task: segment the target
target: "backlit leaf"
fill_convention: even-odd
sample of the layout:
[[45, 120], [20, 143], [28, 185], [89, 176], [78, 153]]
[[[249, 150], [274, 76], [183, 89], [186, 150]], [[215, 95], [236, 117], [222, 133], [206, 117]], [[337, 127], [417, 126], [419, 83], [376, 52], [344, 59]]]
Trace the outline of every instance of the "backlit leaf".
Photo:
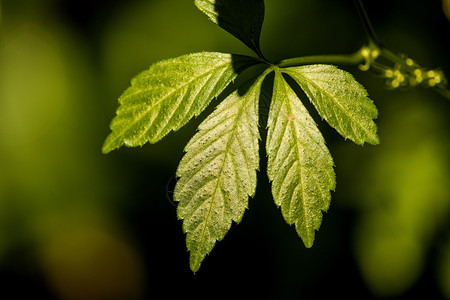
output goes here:
[[231, 81], [235, 79], [239, 72], [255, 63], [254, 59], [250, 57], [212, 52], [202, 52], [181, 56], [177, 58], [165, 60], [154, 64], [148, 70], [141, 73], [131, 81], [131, 85], [119, 98], [120, 106], [111, 124], [112, 131], [104, 143], [103, 152], [107, 153], [123, 145], [130, 146], [140, 146], [147, 142], [154, 143], [158, 141], [171, 131], [176, 131], [185, 124], [193, 117], [199, 115], [207, 106], [213, 98], [218, 96]]
[[200, 10], [209, 17], [209, 19], [239, 39], [245, 44], [259, 55], [261, 55], [259, 44], [261, 30], [264, 18], [264, 0], [195, 0], [195, 4], [198, 8]]
[[272, 184], [272, 192], [274, 200], [277, 206], [281, 207], [281, 212], [288, 225], [295, 224], [297, 233], [302, 239], [306, 247], [311, 247], [314, 240], [315, 230], [319, 229], [322, 218], [322, 212], [328, 209], [331, 197], [330, 191], [335, 189], [335, 176], [333, 166], [333, 160], [326, 146], [323, 138], [314, 121], [300, 100], [284, 79], [278, 68], [275, 74], [272, 103], [269, 110], [268, 127], [268, 132], [266, 148], [268, 156], [268, 176]]
[[248, 196], [254, 197], [256, 186], [256, 172], [259, 166], [258, 137], [258, 105], [263, 75], [242, 96], [239, 89], [225, 99], [207, 119], [200, 124], [199, 130], [190, 141], [186, 147], [186, 153], [181, 161], [177, 171], [178, 180], [174, 193], [174, 200], [179, 201], [178, 210], [178, 217], [183, 220], [183, 230], [186, 234], [186, 241], [187, 247], [190, 252], [190, 265], [192, 270], [196, 272], [205, 256], [212, 250], [216, 242], [223, 239], [230, 228], [232, 221], [238, 223], [242, 218], [244, 212], [248, 205]]
[[307, 95], [323, 119], [324, 119], [344, 137], [350, 139], [358, 144], [363, 144], [366, 142], [372, 144], [379, 144], [379, 139], [377, 133], [377, 127], [373, 120], [377, 117], [378, 112], [373, 102], [369, 99], [366, 91], [362, 85], [357, 82], [351, 74], [331, 65], [307, 65], [309, 66], [294, 67], [283, 69], [283, 71], [295, 79]]

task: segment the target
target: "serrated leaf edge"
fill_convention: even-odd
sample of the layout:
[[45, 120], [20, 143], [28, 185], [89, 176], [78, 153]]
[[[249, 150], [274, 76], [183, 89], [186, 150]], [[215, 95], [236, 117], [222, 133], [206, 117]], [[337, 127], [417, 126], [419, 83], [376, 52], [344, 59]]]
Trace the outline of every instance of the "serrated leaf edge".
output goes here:
[[[210, 253], [216, 242], [221, 240], [226, 234], [230, 228], [232, 221], [238, 223], [242, 220], [243, 213], [247, 207], [245, 204], [244, 211], [237, 216], [231, 217], [230, 223], [227, 227], [226, 232], [224, 232], [222, 236], [217, 237], [213, 237], [215, 240], [211, 250], [203, 254], [194, 255], [188, 244], [188, 249], [191, 253], [190, 263], [191, 269], [194, 273], [200, 268], [200, 265], [206, 255]], [[217, 173], [220, 178], [216, 177], [211, 180], [217, 180], [214, 187], [214, 191], [210, 194], [212, 195], [207, 199], [214, 199], [217, 192], [219, 188], [222, 189], [219, 185], [224, 183], [219, 179], [224, 176], [223, 172], [225, 165], [229, 159], [233, 159], [233, 157], [227, 158], [230, 154], [230, 153], [234, 139], [230, 138], [226, 143], [227, 143], [224, 150], [215, 156], [211, 157], [209, 161], [213, 160], [220, 155], [224, 155], [224, 158], [220, 166], [220, 171]], [[248, 97], [259, 96], [260, 93], [260, 91], [256, 91], [256, 89], [261, 89], [261, 85], [265, 76], [265, 72], [252, 85], [243, 97]], [[209, 218], [211, 217], [212, 211], [215, 206], [211, 203], [208, 208], [207, 216], [205, 221], [201, 222], [200, 226], [204, 226], [198, 240], [203, 241], [205, 238], [206, 230], [210, 227], [207, 225], [201, 225], [208, 222]], [[248, 197], [254, 197], [256, 189], [256, 177], [256, 175], [253, 182], [247, 184], [251, 189], [246, 191], [246, 201], [248, 201]], [[199, 131], [189, 142], [185, 150], [190, 151], [190, 145], [202, 138], [198, 136]], [[230, 137], [233, 137], [236, 133], [237, 130], [240, 125], [240, 122], [235, 122], [233, 127], [230, 131]], [[234, 116], [236, 120], [242, 119], [241, 115], [245, 114], [245, 109], [238, 109], [238, 116]], [[257, 129], [258, 125], [258, 109], [259, 108], [255, 107], [256, 119], [251, 121], [255, 123], [254, 125]], [[190, 240], [191, 237], [189, 236], [191, 231], [188, 232], [183, 221], [183, 230], [186, 234], [186, 241]], [[259, 168], [259, 157], [256, 157], [256, 166], [251, 166], [251, 167], [255, 173]], [[177, 171], [177, 176], [184, 178], [180, 168], [183, 164], [183, 159]], [[179, 193], [176, 186], [175, 193], [175, 201], [183, 201], [183, 199], [177, 199], [178, 193]], [[182, 215], [180, 210], [178, 210], [178, 217], [183, 220], [186, 216]], [[258, 104], [259, 97], [256, 99], [250, 99], [246, 101], [254, 101], [254, 105]], [[217, 126], [221, 126], [216, 124], [216, 125], [208, 129], [208, 131], [214, 130]], [[195, 174], [191, 176], [186, 180], [185, 184], [188, 183]], [[216, 117], [213, 112], [207, 119]], [[202, 168], [201, 167], [194, 171], [196, 172], [200, 172]], [[257, 136], [255, 138], [259, 141], [259, 132], [257, 132]], [[188, 160], [196, 159], [196, 154]], [[195, 210], [196, 211], [201, 207], [201, 203]], [[199, 127], [199, 129], [202, 130], [202, 123]], [[256, 146], [258, 149], [258, 142], [256, 142]], [[258, 155], [258, 151], [256, 148], [256, 155]], [[238, 180], [238, 175], [234, 180]], [[239, 201], [239, 199], [235, 199], [234, 201]], [[239, 142], [238, 146], [242, 146]], [[212, 144], [208, 144], [209, 148]], [[246, 161], [246, 165], [250, 162]], [[205, 182], [202, 186], [206, 186]], [[205, 243], [206, 242], [201, 242], [198, 244]], [[250, 168], [247, 168], [250, 173]], [[205, 201], [209, 201], [204, 199], [203, 204]], [[208, 165], [206, 161], [205, 166]], [[241, 101], [245, 101], [242, 98]], [[242, 105], [246, 105], [244, 102]], [[242, 151], [246, 151], [243, 148]], [[193, 216], [193, 213], [189, 214]], [[216, 142], [214, 140], [212, 143]], [[186, 170], [182, 171], [185, 172]]]
[[[319, 209], [318, 216], [319, 214], [319, 219], [311, 220], [316, 224], [308, 224], [307, 217], [309, 215], [306, 203], [302, 204], [304, 218], [303, 218], [286, 215], [286, 209], [282, 206], [283, 200], [279, 194], [285, 183], [286, 178], [283, 178], [277, 193], [275, 195], [274, 186], [272, 186], [272, 191], [275, 202], [277, 206], [282, 208], [283, 216], [286, 222], [290, 225], [295, 223], [296, 230], [298, 234], [302, 239], [307, 248], [311, 247], [313, 243], [315, 234], [315, 230], [318, 230], [322, 221], [322, 212], [328, 211], [331, 199], [331, 193], [335, 188], [335, 177], [333, 160], [317, 127], [315, 127], [318, 134], [319, 134], [323, 144], [319, 146], [324, 148], [325, 153], [328, 157], [329, 170], [328, 179], [325, 186], [322, 186], [322, 194], [324, 203]], [[272, 169], [270, 161], [276, 158], [270, 158], [269, 148], [270, 148], [273, 131], [270, 128], [273, 124], [268, 123], [269, 132], [266, 145], [267, 149], [267, 154], [269, 158], [268, 169], [267, 168], [269, 180], [274, 184], [276, 177], [274, 172], [279, 172]], [[284, 79], [279, 69], [275, 69], [274, 94], [277, 82], [277, 80], [283, 80], [286, 88], [290, 89], [288, 83], [284, 81]], [[310, 119], [312, 125], [317, 126], [304, 107], [300, 100], [296, 97], [299, 102]], [[300, 179], [302, 188], [301, 192], [304, 194], [304, 189], [306, 186], [303, 182], [304, 176], [300, 175]], [[302, 164], [298, 161], [294, 161], [289, 168], [290, 169], [295, 166], [296, 162]], [[271, 109], [275, 109], [272, 106], [277, 100], [272, 98]], [[300, 197], [301, 201], [305, 201], [306, 196]], [[314, 173], [312, 176], [317, 178], [318, 175]], [[278, 147], [276, 157], [278, 157], [279, 148]], [[300, 172], [303, 172], [303, 167], [300, 167]], [[292, 195], [295, 195], [296, 186]], [[325, 183], [319, 181], [319, 185]], [[285, 174], [290, 175], [289, 171]], [[281, 116], [277, 115], [278, 119]], [[288, 125], [284, 127], [287, 129]], [[291, 212], [289, 207], [289, 214]], [[288, 204], [291, 205], [292, 201]]]
[[[350, 76], [361, 90], [364, 91], [363, 96], [370, 100], [364, 87], [354, 79], [353, 75], [332, 65], [322, 65], [308, 65], [297, 67], [282, 68], [282, 72], [288, 75], [296, 81], [308, 97], [313, 105], [314, 105], [321, 116], [329, 125], [337, 130], [340, 135], [351, 140], [358, 145], [362, 145], [366, 142], [375, 145], [379, 144], [379, 138], [376, 132], [377, 130], [377, 126], [373, 121], [378, 115], [375, 107], [375, 114], [369, 115], [372, 119], [372, 131], [361, 124], [359, 122], [353, 113], [349, 112], [330, 92], [324, 89], [313, 80], [296, 71], [306, 67], [317, 66], [321, 66], [334, 67], [338, 71], [343, 74]], [[350, 136], [347, 136], [337, 128], [329, 122], [325, 115], [316, 104], [315, 100], [316, 96], [310, 91], [309, 85], [314, 85], [316, 89], [322, 93], [326, 94], [329, 98], [333, 99], [333, 103], [340, 108], [341, 112], [345, 114], [348, 118], [352, 120], [352, 124], [355, 124], [365, 133], [366, 139], [357, 139]], [[354, 132], [356, 137], [357, 135], [352, 125], [352, 129]]]
[[[112, 121], [110, 126], [111, 132], [106, 139], [102, 147], [102, 152], [106, 154], [124, 145], [129, 147], [140, 146], [148, 142], [152, 143], [156, 143], [171, 131], [176, 131], [187, 123], [193, 117], [197, 117], [209, 104], [212, 100], [220, 95], [229, 83], [235, 79], [243, 70], [259, 63], [255, 58], [246, 56], [215, 52], [200, 52], [198, 53], [193, 53], [162, 61], [155, 63], [151, 67], [160, 63], [168, 62], [188, 56], [204, 54], [217, 55], [230, 55], [230, 62], [224, 62], [218, 66], [209, 70], [178, 87], [151, 105], [145, 110], [134, 120], [124, 128], [121, 128], [120, 133], [115, 133], [116, 131], [113, 127], [114, 122], [118, 120], [122, 106], [127, 98], [143, 93], [145, 90], [141, 89], [131, 94], [126, 93], [130, 90], [134, 88], [137, 78], [149, 70], [144, 71], [131, 80], [131, 85], [119, 98], [120, 105], [116, 112], [116, 116]], [[144, 130], [140, 134], [139, 138], [133, 137], [133, 141], [122, 136], [133, 127], [144, 119], [150, 112], [162, 102], [167, 100], [170, 96], [184, 89], [188, 89], [194, 82], [203, 79], [207, 76], [211, 76], [216, 72], [223, 70], [220, 74], [221, 78], [215, 82], [213, 89], [217, 87], [221, 82], [224, 75], [228, 69], [234, 69], [233, 57], [239, 57], [243, 62], [247, 60], [246, 64], [240, 67], [242, 69], [235, 70], [234, 74], [226, 82], [221, 89], [216, 92], [203, 106], [199, 111], [195, 112], [189, 117], [182, 121], [176, 126], [164, 134], [161, 129], [156, 136], [143, 139], [142, 138], [148, 131], [153, 122]], [[179, 107], [178, 104], [172, 111], [170, 120], [165, 121], [164, 128], [168, 126], [172, 117]], [[186, 112], [187, 116], [194, 105], [195, 100], [193, 100], [189, 107], [189, 110]], [[206, 84], [195, 92], [197, 96], [204, 88]], [[179, 99], [183, 100], [184, 96]], [[150, 73], [147, 77], [151, 77]], [[208, 77], [207, 81], [211, 80]]]

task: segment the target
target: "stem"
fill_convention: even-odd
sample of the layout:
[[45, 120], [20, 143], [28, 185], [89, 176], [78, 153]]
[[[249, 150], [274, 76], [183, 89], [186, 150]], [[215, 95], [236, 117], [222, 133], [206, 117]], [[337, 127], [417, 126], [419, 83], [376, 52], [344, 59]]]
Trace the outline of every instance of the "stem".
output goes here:
[[440, 94], [440, 95], [444, 97], [448, 100], [450, 100], [450, 90], [445, 88], [441, 86], [437, 86], [433, 88], [435, 89], [434, 90]]
[[259, 48], [256, 49], [258, 50], [254, 52], [258, 55], [259, 60], [262, 62], [270, 65], [271, 64], [264, 56]]
[[285, 67], [289, 67], [310, 64], [318, 64], [316, 63], [325, 64], [335, 64], [356, 65], [364, 62], [364, 58], [360, 50], [352, 54], [328, 55], [320, 55], [308, 56], [293, 58], [282, 60], [275, 64], [276, 65], [281, 68]]
[[[372, 69], [380, 72], [389, 71], [394, 72], [393, 68], [379, 63], [375, 62], [377, 58], [381, 57], [394, 64], [396, 69], [398, 65], [397, 72], [403, 72], [400, 82], [405, 82], [405, 76], [414, 76], [415, 71], [421, 68], [420, 66], [410, 63], [403, 57], [394, 53], [383, 45], [378, 38], [370, 21], [361, 0], [354, 0], [358, 13], [364, 26], [365, 31], [368, 37], [368, 45], [363, 47], [357, 52], [350, 54], [326, 55], [318, 55], [292, 58], [279, 61], [274, 65], [280, 68], [291, 67], [312, 64], [330, 64], [359, 65], [360, 70], [365, 71]], [[437, 85], [435, 81], [432, 85], [430, 80], [430, 87], [444, 97], [450, 100], [450, 91], [446, 86], [446, 82]], [[258, 53], [261, 62], [271, 64], [267, 62], [260, 52]], [[398, 80], [397, 85], [393, 88], [400, 86]]]
[[357, 9], [359, 15], [363, 24], [364, 28], [369, 40], [369, 43], [373, 43], [379, 47], [383, 46], [375, 32], [370, 20], [364, 7], [361, 0], [354, 0], [355, 5]]

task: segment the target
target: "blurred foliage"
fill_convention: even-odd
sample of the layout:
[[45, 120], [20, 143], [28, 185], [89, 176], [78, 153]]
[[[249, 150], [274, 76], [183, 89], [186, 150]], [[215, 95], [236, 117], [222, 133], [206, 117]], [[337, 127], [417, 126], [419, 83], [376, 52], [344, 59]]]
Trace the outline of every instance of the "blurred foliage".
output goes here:
[[351, 205], [360, 211], [359, 220], [356, 224], [354, 241], [356, 254], [363, 276], [373, 291], [381, 296], [396, 296], [411, 287], [418, 279], [425, 266], [427, 252], [429, 252], [434, 240], [441, 230], [447, 226], [450, 208], [450, 191], [447, 186], [450, 181], [450, 163], [449, 159], [450, 145], [447, 135], [447, 116], [432, 103], [426, 103], [416, 94], [396, 96], [395, 103], [389, 103], [391, 108], [384, 111], [383, 120], [380, 124], [380, 135], [385, 137], [379, 147], [363, 154], [346, 146], [341, 146], [339, 152], [341, 156], [352, 156], [352, 161], [346, 162], [359, 170], [341, 179], [354, 186], [348, 193], [352, 195]]
[[[224, 287], [217, 282], [233, 280], [223, 295], [277, 296], [283, 298], [340, 295], [350, 298], [398, 297], [405, 298], [422, 294], [435, 299], [450, 298], [450, 256], [449, 127], [450, 103], [428, 90], [386, 91], [380, 78], [352, 67], [348, 68], [367, 89], [379, 110], [380, 145], [360, 147], [344, 141], [317, 119], [336, 162], [337, 186], [331, 206], [312, 249], [306, 251], [293, 230], [286, 229], [272, 201], [264, 172], [260, 174], [257, 193], [239, 226], [233, 226], [227, 240], [220, 243], [195, 278], [190, 274], [184, 240], [174, 207], [170, 201], [171, 183], [184, 146], [202, 117], [156, 144], [137, 149], [124, 149], [107, 156], [101, 154], [101, 145], [108, 132], [108, 124], [117, 106], [117, 98], [128, 85], [131, 78], [157, 60], [203, 50], [249, 54], [245, 46], [202, 16], [191, 0], [99, 1], [79, 0], [2, 0], [0, 4], [0, 270], [1, 298], [12, 290], [18, 298], [31, 295], [57, 299], [148, 299], [164, 291], [166, 297], [195, 294], [199, 286], [218, 292]], [[266, 0], [266, 16], [261, 39], [261, 48], [267, 58], [274, 60], [303, 55], [354, 52], [365, 42], [365, 36], [351, 1]], [[423, 65], [441, 68], [450, 75], [449, 45], [450, 24], [444, 13], [447, 1], [382, 1], [367, 2], [367, 9], [380, 38], [389, 46], [407, 53]]]
[[[132, 299], [132, 295], [141, 293], [143, 272], [137, 253], [120, 235], [120, 221], [115, 219], [109, 190], [108, 167], [102, 163], [102, 157], [98, 150], [101, 138], [95, 129], [97, 117], [91, 103], [95, 102], [95, 78], [84, 49], [78, 38], [67, 29], [56, 19], [44, 19], [42, 14], [32, 9], [14, 17], [3, 15], [0, 57], [0, 163], [2, 167], [0, 186], [0, 262], [15, 264], [24, 258], [15, 256], [17, 252], [26, 250], [36, 264], [40, 265], [50, 282], [64, 299], [104, 299], [95, 294], [106, 295], [123, 294]], [[136, 267], [125, 266], [128, 258]], [[7, 2], [3, 8], [8, 9]]]

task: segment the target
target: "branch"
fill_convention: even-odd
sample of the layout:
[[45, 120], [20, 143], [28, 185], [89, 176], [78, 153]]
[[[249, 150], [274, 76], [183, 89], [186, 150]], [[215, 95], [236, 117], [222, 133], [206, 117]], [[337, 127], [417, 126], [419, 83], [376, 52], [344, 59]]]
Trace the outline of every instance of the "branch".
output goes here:
[[352, 54], [325, 55], [320, 55], [308, 56], [293, 58], [282, 60], [275, 64], [276, 65], [281, 68], [311, 64], [333, 64], [356, 65], [364, 62], [364, 57], [360, 49], [358, 51]]

